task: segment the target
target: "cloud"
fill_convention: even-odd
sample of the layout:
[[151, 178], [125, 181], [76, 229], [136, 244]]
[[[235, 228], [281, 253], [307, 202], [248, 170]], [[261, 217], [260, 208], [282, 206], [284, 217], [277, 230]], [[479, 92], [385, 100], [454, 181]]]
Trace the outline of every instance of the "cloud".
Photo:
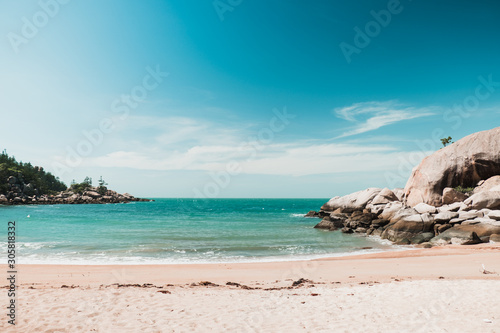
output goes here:
[[192, 170], [211, 172], [225, 171], [230, 164], [237, 163], [243, 174], [256, 174], [300, 176], [318, 174], [330, 174], [347, 172], [370, 171], [378, 171], [394, 169], [394, 161], [410, 153], [397, 151], [394, 147], [383, 145], [329, 144], [304, 144], [300, 143], [284, 144], [276, 143], [259, 147], [242, 142], [237, 145], [213, 146], [196, 146], [181, 152], [164, 152], [160, 154], [149, 154], [145, 152], [123, 151], [118, 151], [94, 158], [90, 158], [85, 161], [85, 167], [117, 167], [159, 171]]
[[[240, 140], [242, 135], [245, 133], [244, 128], [233, 126], [224, 126], [205, 119], [200, 119], [175, 116], [166, 117], [144, 116], [131, 116], [116, 129], [112, 136], [123, 142], [128, 142], [132, 141], [144, 143], [148, 143], [152, 147], [157, 147], [163, 149], [182, 149], [199, 145], [217, 145]], [[127, 144], [121, 146], [121, 149], [126, 149]]]
[[[284, 143], [277, 134], [271, 142], [260, 142], [256, 135], [258, 127], [223, 125], [202, 119], [175, 117], [162, 118], [137, 116], [129, 118], [130, 122], [118, 129], [112, 141], [107, 141], [107, 147], [92, 157], [85, 158], [81, 167], [96, 168], [129, 168], [139, 170], [170, 171], [185, 170], [207, 172], [218, 172], [227, 170], [228, 166], [236, 163], [243, 174], [252, 174], [294, 176], [394, 170], [398, 167], [394, 162], [402, 159], [412, 153], [401, 151], [390, 143], [375, 143], [362, 140], [339, 143], [335, 142], [326, 143], [319, 140], [297, 140]], [[412, 118], [404, 112], [393, 112], [380, 104], [367, 107], [357, 105], [339, 110], [339, 114], [345, 119], [357, 119], [362, 115], [369, 115], [362, 127], [351, 130], [361, 133], [364, 128], [377, 128], [385, 124]]]
[[337, 108], [333, 112], [340, 118], [357, 124], [352, 128], [336, 138], [346, 137], [359, 134], [379, 129], [379, 128], [402, 121], [428, 116], [434, 115], [432, 107], [424, 108], [416, 108], [404, 106], [394, 101], [388, 101], [384, 102], [369, 102], [357, 103], [347, 107]]

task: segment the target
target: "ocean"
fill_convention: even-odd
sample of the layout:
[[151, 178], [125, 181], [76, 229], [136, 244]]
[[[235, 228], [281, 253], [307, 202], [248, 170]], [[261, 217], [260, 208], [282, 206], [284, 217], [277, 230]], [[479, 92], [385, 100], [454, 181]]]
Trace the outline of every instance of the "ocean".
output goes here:
[[155, 199], [155, 202], [137, 202], [119, 204], [0, 206], [0, 216], [3, 224], [5, 240], [1, 240], [2, 253], [7, 253], [7, 221], [16, 221], [17, 262], [21, 264], [156, 264], [246, 262], [296, 260], [394, 250], [395, 246], [376, 238], [344, 234], [339, 231], [331, 232], [312, 228], [320, 219], [302, 217], [310, 210], [317, 210], [328, 199]]

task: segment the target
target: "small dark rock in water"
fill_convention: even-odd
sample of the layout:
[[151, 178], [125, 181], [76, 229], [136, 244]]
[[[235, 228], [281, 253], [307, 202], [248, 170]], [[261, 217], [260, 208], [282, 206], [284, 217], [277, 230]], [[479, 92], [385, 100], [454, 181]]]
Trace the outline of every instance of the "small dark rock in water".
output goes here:
[[324, 219], [314, 226], [314, 228], [321, 229], [332, 230], [336, 229], [334, 223], [328, 218], [324, 218]]
[[344, 222], [346, 221], [346, 217], [343, 215], [335, 214], [331, 214], [331, 215], [324, 217], [314, 228], [324, 229], [332, 231], [344, 227]]
[[347, 227], [343, 227], [345, 228], [341, 228], [343, 229], [341, 230], [343, 233], [350, 234], [354, 232], [351, 228]]
[[362, 247], [358, 249], [364, 250], [367, 249], [373, 249], [373, 247]]
[[315, 211], [310, 211], [303, 217], [313, 217], [311, 218], [319, 217], [319, 213]]

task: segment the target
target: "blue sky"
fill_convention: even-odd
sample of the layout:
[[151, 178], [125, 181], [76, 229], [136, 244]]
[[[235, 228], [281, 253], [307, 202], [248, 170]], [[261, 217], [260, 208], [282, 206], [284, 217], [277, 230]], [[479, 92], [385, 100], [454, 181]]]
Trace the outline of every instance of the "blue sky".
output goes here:
[[0, 1], [0, 107], [1, 117], [0, 146], [21, 160], [44, 166], [69, 184], [74, 179], [81, 181], [87, 174], [95, 179], [102, 175], [114, 189], [140, 196], [170, 197], [331, 197], [370, 187], [403, 187], [412, 169], [424, 156], [440, 148], [439, 138], [451, 136], [455, 139], [500, 125], [500, 4], [496, 1], [303, 1], [219, 0], [112, 1], [44, 0], [40, 1]]

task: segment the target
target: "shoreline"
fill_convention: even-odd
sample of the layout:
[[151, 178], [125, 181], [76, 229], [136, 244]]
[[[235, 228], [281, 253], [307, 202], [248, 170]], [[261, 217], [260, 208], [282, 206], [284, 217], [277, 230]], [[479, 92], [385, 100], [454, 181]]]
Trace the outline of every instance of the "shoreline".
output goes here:
[[81, 263], [75, 262], [68, 263], [65, 259], [62, 263], [46, 262], [33, 262], [23, 263], [22, 266], [33, 265], [66, 266], [66, 265], [75, 266], [156, 266], [187, 265], [206, 265], [229, 264], [250, 264], [269, 263], [292, 262], [322, 260], [331, 258], [352, 257], [390, 252], [401, 252], [414, 250], [419, 248], [414, 246], [387, 244], [393, 248], [377, 248], [373, 247], [367, 248], [357, 248], [352, 252], [344, 252], [321, 254], [308, 254], [286, 255], [270, 257], [254, 258], [250, 257], [232, 261], [229, 258], [228, 261], [204, 261], [168, 262], [161, 262], [169, 258], [162, 258], [155, 261], [150, 260], [146, 261], [129, 262], [125, 261], [103, 262], [104, 263], [94, 262], [87, 262], [81, 261]]
[[[385, 257], [385, 253], [415, 251], [424, 250], [424, 248], [417, 245], [398, 245], [377, 236], [362, 236], [358, 235], [358, 237], [365, 237], [375, 241], [381, 245], [387, 246], [387, 248], [379, 248], [370, 246], [365, 248], [361, 247], [356, 248], [351, 252], [341, 252], [321, 254], [307, 254], [287, 255], [257, 258], [251, 258], [251, 257], [234, 260], [228, 259], [228, 261], [199, 261], [173, 262], [161, 262], [169, 258], [163, 258], [146, 261], [126, 261], [102, 262], [67, 262], [66, 259], [61, 263], [57, 262], [34, 262], [22, 263], [23, 266], [35, 265], [40, 266], [44, 265], [49, 266], [107, 266], [111, 267], [118, 266], [163, 266], [186, 265], [202, 265], [249, 264], [270, 263], [297, 262], [335, 259], [338, 258], [356, 258], [362, 256], [367, 258], [372, 255]], [[488, 247], [495, 248], [500, 243], [484, 243], [472, 245], [444, 245], [431, 247], [435, 250], [440, 249], [456, 249], [469, 248], [473, 247], [477, 248]]]
[[[19, 264], [19, 280], [21, 287], [34, 286], [56, 287], [62, 285], [70, 285], [94, 287], [116, 283], [127, 284], [172, 284], [176, 285], [204, 281], [220, 284], [231, 282], [253, 285], [283, 286], [292, 280], [303, 278], [320, 282], [334, 282], [349, 283], [367, 281], [389, 282], [397, 278], [417, 280], [438, 279], [442, 277], [449, 279], [500, 279], [500, 242], [467, 246], [461, 245], [451, 245], [426, 249], [413, 249], [346, 256], [293, 261], [238, 263], [176, 264], [112, 265], [95, 265]], [[498, 274], [481, 274], [482, 263], [488, 270]], [[6, 270], [7, 266], [3, 264], [0, 269]]]

